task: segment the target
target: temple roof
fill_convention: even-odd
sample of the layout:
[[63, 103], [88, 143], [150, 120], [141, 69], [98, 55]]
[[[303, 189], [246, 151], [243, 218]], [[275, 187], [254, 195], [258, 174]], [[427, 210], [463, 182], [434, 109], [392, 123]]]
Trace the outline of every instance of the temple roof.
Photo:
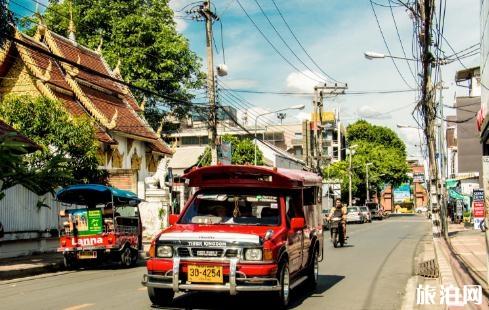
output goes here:
[[16, 141], [24, 143], [28, 152], [33, 152], [40, 149], [40, 146], [27, 137], [21, 134], [12, 127], [7, 124], [1, 120], [0, 121], [0, 136], [2, 136], [6, 134], [15, 134], [15, 136], [13, 136], [13, 140]]
[[[0, 56], [0, 69], [13, 57], [20, 58], [29, 70], [32, 76], [36, 78], [36, 85], [42, 94], [51, 98], [58, 99], [62, 102], [69, 113], [75, 116], [87, 115], [95, 120], [96, 136], [99, 141], [111, 144], [117, 143], [109, 133], [116, 132], [134, 139], [147, 142], [153, 152], [172, 154], [171, 150], [158, 136], [142, 116], [138, 114], [141, 110], [130, 90], [124, 85], [72, 66], [21, 44], [15, 43], [15, 49], [8, 47], [7, 56], [3, 61]], [[116, 78], [120, 78], [110, 69], [101, 55], [90, 49], [57, 34], [43, 27], [39, 27], [38, 32], [34, 38], [16, 31], [16, 38], [26, 43], [91, 69], [102, 74]]]

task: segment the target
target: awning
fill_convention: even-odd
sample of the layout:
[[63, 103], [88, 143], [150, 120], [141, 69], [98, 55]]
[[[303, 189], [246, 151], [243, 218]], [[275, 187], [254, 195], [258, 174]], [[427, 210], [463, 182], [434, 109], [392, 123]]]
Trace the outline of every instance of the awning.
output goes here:
[[445, 185], [447, 189], [453, 188], [458, 186], [457, 185], [459, 181], [460, 180], [454, 179], [448, 179], [445, 181]]
[[115, 188], [97, 184], [81, 184], [77, 185], [73, 185], [62, 189], [56, 193], [56, 200], [65, 203], [81, 205], [90, 205], [107, 204], [113, 201], [115, 205], [137, 205], [141, 200], [132, 192]]
[[459, 193], [455, 190], [450, 188], [449, 190], [448, 188], [449, 197], [457, 200], [464, 200], [466, 196]]

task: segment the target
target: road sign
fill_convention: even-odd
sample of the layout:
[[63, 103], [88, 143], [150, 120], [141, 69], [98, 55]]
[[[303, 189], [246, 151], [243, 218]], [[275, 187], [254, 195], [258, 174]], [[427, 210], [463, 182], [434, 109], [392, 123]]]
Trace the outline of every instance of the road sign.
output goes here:
[[425, 178], [424, 173], [414, 173], [413, 176], [413, 183], [423, 183], [425, 182]]
[[232, 156], [232, 149], [231, 142], [223, 142], [220, 144], [219, 161], [219, 162], [223, 164], [229, 165], [231, 164]]

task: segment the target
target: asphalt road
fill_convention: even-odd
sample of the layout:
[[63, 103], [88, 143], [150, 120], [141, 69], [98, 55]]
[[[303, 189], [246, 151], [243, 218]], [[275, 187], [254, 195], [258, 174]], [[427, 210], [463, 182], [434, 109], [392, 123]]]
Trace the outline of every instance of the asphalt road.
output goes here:
[[[365, 224], [348, 226], [349, 242], [346, 247], [334, 249], [328, 239], [325, 237], [325, 259], [320, 265], [320, 282], [316, 290], [312, 292], [300, 286], [293, 292], [291, 308], [298, 309], [400, 309], [405, 287], [408, 279], [413, 273], [413, 263], [417, 245], [421, 239], [429, 233], [430, 223], [423, 217], [417, 216], [409, 217], [392, 217], [386, 220]], [[95, 269], [46, 275], [7, 283], [0, 283], [0, 309], [66, 309], [70, 310], [87, 309], [151, 309], [151, 304], [147, 296], [146, 290], [140, 283], [144, 267], [125, 270], [114, 268]], [[266, 295], [249, 294], [232, 297], [224, 294], [206, 293], [178, 294], [173, 303], [174, 309], [260, 309], [269, 308]]]

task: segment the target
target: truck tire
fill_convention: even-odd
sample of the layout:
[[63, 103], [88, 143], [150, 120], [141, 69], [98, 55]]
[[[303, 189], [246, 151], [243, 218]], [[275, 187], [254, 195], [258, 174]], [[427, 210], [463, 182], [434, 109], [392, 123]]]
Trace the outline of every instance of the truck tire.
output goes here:
[[308, 267], [307, 276], [307, 283], [310, 288], [313, 289], [316, 287], [319, 279], [319, 258], [318, 249], [316, 246], [313, 251], [313, 256], [312, 254], [311, 260]]
[[172, 301], [174, 296], [174, 291], [170, 289], [164, 289], [148, 287], [147, 289], [149, 298], [152, 303], [157, 306], [165, 306], [170, 305]]
[[278, 278], [280, 287], [280, 291], [276, 292], [274, 298], [274, 309], [286, 309], [288, 306], [290, 298], [290, 274], [288, 264], [285, 260], [279, 265], [278, 274]]

